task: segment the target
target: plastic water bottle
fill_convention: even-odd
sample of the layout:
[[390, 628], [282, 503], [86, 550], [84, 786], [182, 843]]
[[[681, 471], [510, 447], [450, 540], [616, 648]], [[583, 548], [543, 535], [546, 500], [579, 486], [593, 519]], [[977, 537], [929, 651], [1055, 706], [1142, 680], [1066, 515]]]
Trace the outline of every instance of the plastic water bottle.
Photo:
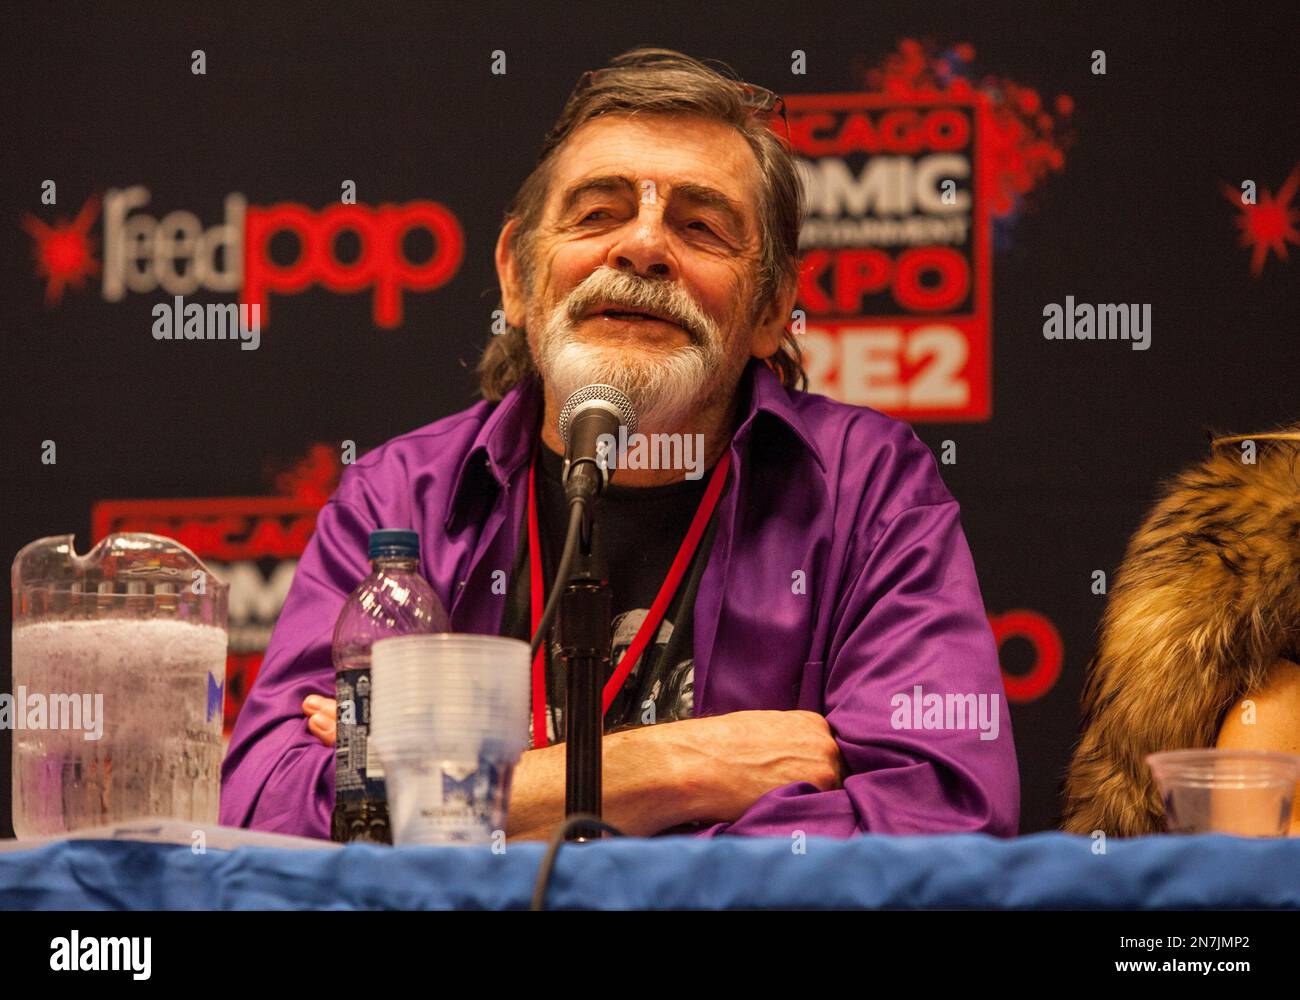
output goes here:
[[365, 841], [392, 843], [381, 763], [370, 750], [368, 736], [370, 713], [370, 652], [375, 641], [394, 636], [448, 631], [448, 615], [433, 590], [418, 572], [419, 535], [411, 530], [381, 529], [370, 534], [368, 554], [372, 569], [343, 606], [334, 628], [332, 648], [338, 715], [335, 761], [336, 795], [332, 816], [331, 839], [337, 842]]

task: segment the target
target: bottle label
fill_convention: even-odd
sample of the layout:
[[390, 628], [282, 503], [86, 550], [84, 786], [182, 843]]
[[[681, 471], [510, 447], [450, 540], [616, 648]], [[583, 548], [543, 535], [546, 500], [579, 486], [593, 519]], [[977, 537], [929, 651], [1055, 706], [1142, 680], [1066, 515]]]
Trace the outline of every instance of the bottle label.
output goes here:
[[356, 668], [336, 672], [336, 697], [339, 705], [336, 744], [336, 802], [386, 802], [386, 795], [382, 768], [369, 743], [370, 697], [370, 669]]

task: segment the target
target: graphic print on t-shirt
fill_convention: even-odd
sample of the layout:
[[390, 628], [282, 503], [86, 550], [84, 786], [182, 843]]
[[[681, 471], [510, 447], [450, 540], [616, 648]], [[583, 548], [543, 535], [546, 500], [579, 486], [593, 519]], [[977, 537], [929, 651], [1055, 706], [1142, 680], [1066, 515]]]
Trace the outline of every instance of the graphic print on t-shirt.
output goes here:
[[[672, 645], [673, 623], [665, 619], [629, 674], [606, 715], [606, 730], [625, 725], [645, 725], [682, 720], [693, 717], [694, 658], [690, 656], [669, 665], [663, 658]], [[619, 663], [648, 615], [648, 609], [638, 608], [615, 616], [612, 622], [611, 666]], [[552, 744], [564, 740], [564, 708], [548, 699], [547, 726], [547, 742]], [[557, 662], [558, 691], [563, 691], [564, 667]], [[659, 665], [650, 678], [643, 666], [646, 662]], [[529, 739], [532, 746], [533, 720], [529, 715]]]
[[[612, 601], [610, 662], [605, 676], [608, 681], [645, 621], [701, 503], [712, 471], [700, 478], [651, 487], [608, 487], [600, 502], [596, 540], [608, 569]], [[604, 720], [605, 731], [691, 718], [694, 711], [694, 604], [708, 561], [718, 519], [712, 517], [655, 633], [612, 702]], [[564, 543], [568, 509], [562, 481], [563, 457], [543, 447], [538, 458], [536, 483], [540, 544], [545, 583], [549, 587]], [[526, 522], [521, 528], [500, 633], [528, 641], [531, 635], [531, 596], [528, 531]], [[564, 741], [565, 678], [563, 662], [554, 640], [559, 630], [552, 632], [546, 663], [547, 745]], [[529, 712], [529, 737], [532, 745], [533, 712]]]

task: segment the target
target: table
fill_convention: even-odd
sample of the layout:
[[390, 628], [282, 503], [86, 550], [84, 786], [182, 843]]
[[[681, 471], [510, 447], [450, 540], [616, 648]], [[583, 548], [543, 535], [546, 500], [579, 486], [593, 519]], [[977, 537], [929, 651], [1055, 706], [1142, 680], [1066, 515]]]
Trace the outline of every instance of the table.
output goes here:
[[[864, 836], [848, 840], [809, 838], [801, 855], [786, 838], [621, 838], [561, 848], [547, 898], [548, 908], [746, 908], [1213, 909], [1300, 908], [1300, 838], [1250, 839], [1222, 835], [1158, 836], [1109, 841], [1104, 854], [1094, 853], [1090, 838], [1043, 832], [1006, 841], [985, 835]], [[390, 848], [359, 844], [336, 850], [289, 850], [251, 846], [196, 854], [189, 847], [129, 841], [71, 840], [0, 854], [0, 909], [528, 909], [545, 844], [511, 843], [498, 855], [488, 847]]]

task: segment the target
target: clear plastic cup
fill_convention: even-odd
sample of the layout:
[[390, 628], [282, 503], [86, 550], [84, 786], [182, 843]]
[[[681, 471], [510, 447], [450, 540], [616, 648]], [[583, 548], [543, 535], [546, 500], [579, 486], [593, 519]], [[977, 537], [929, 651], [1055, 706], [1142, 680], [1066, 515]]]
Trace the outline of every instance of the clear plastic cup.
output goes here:
[[386, 768], [390, 763], [406, 758], [419, 760], [428, 758], [464, 761], [484, 758], [499, 762], [514, 763], [526, 747], [521, 747], [518, 741], [506, 741], [490, 738], [481, 738], [473, 740], [433, 740], [417, 747], [413, 743], [401, 744], [386, 743], [375, 746], [374, 750], [384, 762]]
[[407, 734], [425, 732], [432, 728], [453, 727], [467, 732], [496, 733], [527, 726], [527, 714], [521, 711], [499, 712], [485, 710], [462, 713], [448, 711], [415, 714], [403, 716], [381, 715], [371, 715], [371, 724], [394, 734]]
[[1300, 780], [1300, 756], [1272, 751], [1248, 750], [1190, 749], [1149, 754], [1147, 758], [1165, 806], [1167, 829], [1177, 833], [1222, 833], [1243, 836], [1266, 837], [1286, 836], [1291, 819], [1297, 784]]
[[495, 713], [516, 710], [527, 704], [523, 698], [504, 698], [490, 690], [468, 695], [450, 695], [440, 692], [425, 694], [413, 691], [398, 678], [392, 680], [394, 690], [401, 690], [403, 698], [407, 699], [405, 704], [388, 704], [380, 708], [380, 714], [395, 718], [446, 711], [454, 714]]
[[387, 720], [372, 721], [372, 732], [377, 732], [379, 740], [372, 739], [376, 746], [383, 745], [401, 749], [409, 746], [416, 750], [426, 746], [441, 745], [448, 742], [489, 739], [507, 743], [523, 739], [518, 730], [523, 729], [526, 736], [527, 722], [526, 717], [522, 720], [470, 721], [443, 718], [405, 724], [397, 724]]
[[507, 756], [483, 755], [470, 759], [426, 753], [384, 757], [384, 762], [390, 819], [396, 845], [485, 844], [504, 837], [510, 787], [518, 754]]
[[375, 644], [374, 650], [386, 643], [385, 656], [389, 661], [412, 659], [422, 661], [428, 649], [438, 649], [439, 668], [457, 670], [473, 665], [474, 669], [499, 671], [504, 674], [513, 674], [516, 645], [520, 640], [503, 637], [462, 633], [437, 633], [433, 634], [399, 636], [381, 640]]
[[380, 721], [377, 726], [387, 734], [384, 738], [416, 739], [427, 738], [431, 732], [435, 733], [445, 729], [484, 736], [497, 736], [503, 738], [512, 735], [518, 735], [517, 729], [527, 727], [527, 718], [473, 719], [460, 719], [444, 716], [400, 723], [385, 719]]
[[528, 745], [529, 647], [524, 641], [499, 637], [445, 633], [391, 638], [376, 642], [372, 649], [371, 744], [384, 766], [390, 818], [395, 844], [482, 844], [504, 833], [511, 776], [519, 758]]
[[400, 690], [403, 702], [383, 704], [378, 711], [380, 715], [397, 718], [445, 712], [456, 714], [495, 714], [526, 709], [527, 702], [525, 698], [503, 697], [489, 689], [473, 694], [462, 695], [439, 692], [425, 693], [413, 690], [399, 678], [389, 678], [394, 691]]

